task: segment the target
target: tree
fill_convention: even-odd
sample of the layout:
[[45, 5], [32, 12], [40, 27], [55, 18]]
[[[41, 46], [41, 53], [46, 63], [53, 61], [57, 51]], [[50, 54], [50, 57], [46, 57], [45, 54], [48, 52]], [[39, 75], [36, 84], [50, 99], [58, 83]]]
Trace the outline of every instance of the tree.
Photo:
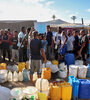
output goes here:
[[52, 17], [54, 21], [56, 18], [56, 16], [54, 15]]
[[77, 19], [76, 16], [72, 16], [71, 18], [73, 21], [74, 24], [76, 19]]

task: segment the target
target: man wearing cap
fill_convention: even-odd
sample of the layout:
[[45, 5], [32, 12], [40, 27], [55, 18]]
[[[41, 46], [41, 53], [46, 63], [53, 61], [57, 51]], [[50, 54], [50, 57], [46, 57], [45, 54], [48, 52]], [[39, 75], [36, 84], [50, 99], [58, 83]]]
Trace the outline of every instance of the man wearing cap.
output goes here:
[[40, 78], [40, 67], [41, 55], [41, 53], [45, 61], [45, 64], [47, 62], [45, 54], [43, 49], [41, 40], [38, 39], [38, 32], [36, 31], [32, 34], [34, 34], [34, 39], [31, 40], [30, 45], [31, 61], [31, 65], [30, 68], [31, 66], [30, 73], [30, 78], [32, 82], [33, 80], [33, 74], [35, 70], [36, 69], [38, 77]]

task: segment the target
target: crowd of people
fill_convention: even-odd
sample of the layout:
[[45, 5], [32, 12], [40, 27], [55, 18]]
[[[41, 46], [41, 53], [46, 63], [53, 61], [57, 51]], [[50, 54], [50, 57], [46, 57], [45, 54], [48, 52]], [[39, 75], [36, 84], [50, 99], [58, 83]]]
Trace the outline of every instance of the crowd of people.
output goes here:
[[31, 63], [30, 67], [31, 67], [30, 71], [30, 75], [31, 81], [33, 78], [33, 74], [36, 67], [38, 77], [40, 77], [40, 65], [41, 61], [46, 63], [48, 59], [49, 60], [55, 59], [59, 61], [64, 60], [64, 57], [66, 53], [72, 53], [74, 54], [76, 59], [80, 58], [81, 59], [85, 62], [83, 63], [86, 64], [87, 58], [89, 56], [90, 56], [89, 48], [90, 32], [87, 33], [85, 30], [77, 30], [71, 31], [72, 30], [63, 31], [65, 30], [60, 27], [57, 29], [57, 31], [53, 37], [53, 31], [52, 33], [51, 29], [49, 25], [46, 27], [46, 31], [45, 34], [38, 33], [33, 27], [27, 29], [24, 27], [22, 27], [20, 33], [18, 34], [19, 33], [15, 30], [12, 34], [10, 31], [10, 29], [1, 29], [0, 32], [0, 59], [3, 58], [3, 61], [1, 62], [5, 62], [6, 54], [8, 54], [8, 60], [14, 62], [25, 62], [31, 59]]

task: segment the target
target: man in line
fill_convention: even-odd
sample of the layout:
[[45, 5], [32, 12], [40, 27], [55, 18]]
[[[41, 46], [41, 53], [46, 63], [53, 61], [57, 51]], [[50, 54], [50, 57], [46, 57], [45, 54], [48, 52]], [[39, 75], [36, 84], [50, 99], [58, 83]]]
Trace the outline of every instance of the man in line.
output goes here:
[[40, 77], [40, 67], [41, 57], [41, 53], [44, 59], [45, 63], [47, 62], [45, 54], [43, 49], [41, 40], [38, 39], [38, 32], [36, 31], [32, 34], [34, 35], [34, 39], [31, 40], [30, 45], [30, 49], [31, 59], [31, 63], [30, 76], [31, 81], [33, 81], [33, 75], [36, 67], [36, 69], [38, 77], [39, 79]]
[[24, 39], [24, 34], [25, 36], [26, 30], [24, 26], [23, 28], [22, 26], [21, 31], [18, 35], [18, 42], [19, 54], [19, 62], [23, 62], [24, 60], [24, 53], [23, 55], [24, 49], [24, 45], [22, 43]]
[[53, 44], [53, 35], [50, 29], [50, 26], [49, 25], [47, 26], [46, 39], [48, 43], [47, 46], [47, 59], [50, 60], [51, 60], [51, 55]]
[[72, 34], [73, 33], [69, 30], [67, 30], [68, 39], [67, 44], [67, 52], [69, 53], [73, 53], [74, 45], [75, 38], [74, 37]]
[[54, 45], [55, 50], [54, 48], [55, 58], [57, 61], [58, 57], [58, 50], [59, 42], [61, 41], [61, 37], [62, 29], [60, 26], [58, 29], [58, 32], [56, 34], [54, 43], [55, 47]]
[[5, 61], [6, 53], [7, 51], [8, 54], [8, 58], [10, 62], [10, 55], [9, 42], [9, 34], [7, 29], [5, 29], [5, 32], [2, 39], [3, 47], [3, 61]]
[[19, 57], [18, 50], [18, 45], [17, 47], [18, 40], [18, 36], [17, 31], [14, 31], [14, 34], [12, 40], [12, 61], [14, 62], [16, 57], [17, 57], [16, 61], [18, 62], [18, 57], [19, 59], [18, 55]]
[[81, 37], [81, 47], [78, 53], [80, 57], [81, 54], [85, 65], [88, 63], [86, 63], [88, 50], [88, 45], [89, 43], [87, 35], [85, 31], [86, 30], [82, 30], [80, 31]]

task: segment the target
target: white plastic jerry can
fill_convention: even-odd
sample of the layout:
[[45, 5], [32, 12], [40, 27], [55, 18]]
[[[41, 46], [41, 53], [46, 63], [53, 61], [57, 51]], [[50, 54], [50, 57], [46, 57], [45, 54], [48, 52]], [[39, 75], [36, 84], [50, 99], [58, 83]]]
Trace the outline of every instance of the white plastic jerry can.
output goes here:
[[18, 81], [18, 73], [15, 71], [14, 70], [13, 77], [13, 81], [16, 82]]
[[18, 79], [21, 83], [23, 80], [23, 76], [22, 72], [19, 72], [18, 75]]
[[8, 82], [11, 82], [12, 80], [12, 72], [10, 71], [9, 70], [7, 78]]

